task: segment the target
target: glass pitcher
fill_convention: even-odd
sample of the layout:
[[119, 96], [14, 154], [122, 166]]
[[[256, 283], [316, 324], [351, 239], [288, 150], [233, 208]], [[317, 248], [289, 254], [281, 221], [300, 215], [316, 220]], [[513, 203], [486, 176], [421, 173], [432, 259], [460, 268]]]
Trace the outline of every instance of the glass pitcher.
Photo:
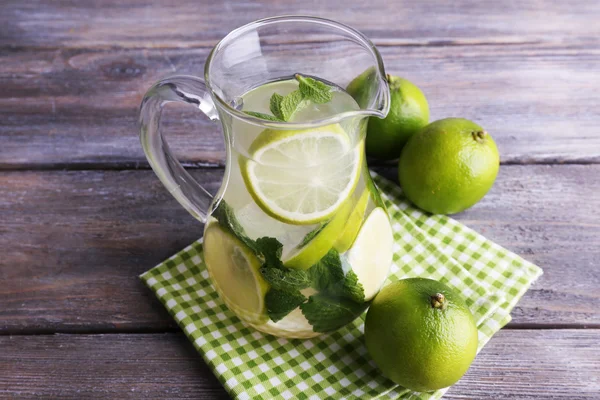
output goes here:
[[[175, 76], [159, 81], [145, 95], [140, 109], [141, 141], [150, 165], [171, 194], [195, 217], [204, 223], [204, 257], [213, 285], [229, 308], [242, 320], [261, 331], [289, 338], [310, 337], [337, 329], [352, 321], [365, 310], [387, 277], [392, 259], [392, 233], [385, 207], [367, 169], [364, 151], [364, 141], [368, 116], [384, 118], [389, 110], [389, 91], [381, 58], [374, 45], [358, 31], [333, 21], [313, 17], [287, 16], [260, 20], [234, 30], [216, 45], [207, 59], [203, 79], [192, 76]], [[172, 155], [159, 127], [162, 105], [174, 101], [188, 103], [200, 109], [209, 119], [221, 121], [227, 150], [226, 166], [222, 186], [214, 198], [188, 174]]]

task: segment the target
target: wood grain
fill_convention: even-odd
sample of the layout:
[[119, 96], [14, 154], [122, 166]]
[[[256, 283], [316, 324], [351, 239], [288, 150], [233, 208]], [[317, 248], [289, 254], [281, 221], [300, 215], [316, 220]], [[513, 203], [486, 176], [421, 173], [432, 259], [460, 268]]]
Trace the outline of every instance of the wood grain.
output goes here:
[[[227, 399], [226, 393], [182, 334], [139, 334], [135, 335], [115, 334], [111, 335], [53, 335], [0, 337], [0, 396], [10, 398], [30, 398], [34, 397], [72, 399], [90, 398], [101, 399], [129, 398], [210, 399]], [[459, 383], [449, 390], [445, 398], [476, 399], [595, 399], [600, 388], [597, 372], [600, 368], [600, 330], [501, 330], [487, 345], [475, 360], [471, 368]]]
[[[338, 20], [361, 30], [379, 46], [389, 73], [406, 77], [422, 87], [431, 104], [432, 120], [449, 116], [467, 117], [480, 123], [496, 138], [504, 164], [600, 164], [600, 83], [597, 72], [600, 67], [600, 4], [597, 0], [476, 2], [472, 1], [298, 0], [279, 2], [182, 0], [174, 4], [158, 0], [46, 1], [3, 0], [0, 5], [0, 280], [0, 398], [113, 398], [228, 399], [227, 394], [149, 290], [136, 277], [202, 235], [202, 227], [171, 198], [148, 168], [137, 138], [137, 109], [144, 91], [156, 80], [175, 73], [201, 74], [209, 49], [231, 30], [253, 20], [277, 14], [310, 14]], [[467, 375], [445, 397], [459, 399], [593, 399], [600, 389], [600, 293], [600, 165], [503, 165], [495, 188], [474, 208], [455, 218], [544, 268], [544, 274], [513, 311], [513, 322], [486, 346]], [[222, 177], [222, 167], [225, 153], [219, 127], [189, 108], [170, 106], [163, 121], [173, 148], [197, 179], [215, 193]], [[268, 46], [293, 49], [284, 38], [263, 37]], [[294, 48], [309, 52], [316, 37], [303, 41], [294, 40]], [[394, 179], [395, 168], [380, 166], [378, 171]], [[80, 333], [48, 335], [57, 332]]]
[[[0, 169], [55, 168], [131, 168], [147, 165], [138, 140], [137, 112], [144, 90], [159, 78], [176, 72], [200, 75], [209, 49], [133, 49], [107, 50], [60, 49], [56, 50], [0, 50], [0, 137]], [[520, 45], [516, 46], [475, 46], [462, 48], [458, 53], [454, 47], [381, 47], [388, 72], [409, 78], [423, 88], [431, 103], [431, 120], [452, 116], [459, 116], [475, 120], [486, 128], [497, 141], [503, 163], [600, 163], [600, 112], [599, 82], [596, 72], [600, 64], [600, 47], [544, 46]], [[186, 165], [223, 165], [224, 147], [219, 125], [211, 122], [191, 107], [172, 105], [165, 111], [164, 128], [176, 153]]]
[[271, 16], [296, 14], [313, 15], [333, 19], [350, 25], [364, 32], [378, 44], [434, 45], [492, 43], [509, 44], [517, 42], [562, 41], [595, 41], [600, 35], [600, 28], [596, 22], [600, 11], [600, 6], [596, 0], [558, 1], [525, 1], [481, 2], [465, 0], [449, 2], [441, 0], [423, 2], [374, 0], [367, 2], [361, 0], [333, 1], [305, 0], [259, 2], [227, 0], [217, 2], [184, 0], [173, 4], [155, 0], [130, 0], [125, 3], [115, 0], [98, 2], [66, 0], [52, 2], [4, 0], [0, 14], [0, 46], [71, 47], [103, 46], [108, 47], [210, 47], [232, 30], [251, 21]]
[[230, 399], [211, 371], [182, 334], [132, 334], [128, 335], [64, 335], [0, 336], [0, 346], [3, 350], [0, 354], [0, 398], [101, 399]]
[[[138, 280], [137, 275], [157, 264], [202, 235], [202, 225], [189, 216], [169, 195], [151, 171], [120, 171], [24, 172], [0, 172], [0, 252], [3, 256], [0, 260], [0, 332], [32, 332], [155, 331], [174, 328], [174, 323], [154, 297]], [[539, 327], [600, 326], [600, 295], [598, 291], [600, 248], [600, 166], [596, 165], [535, 166], [502, 166], [496, 186], [475, 208], [456, 216], [462, 222], [542, 267], [545, 273], [514, 310], [514, 327], [535, 326]], [[222, 170], [194, 170], [192, 174], [214, 192], [218, 188]], [[384, 168], [383, 173], [393, 178], [396, 171]]]

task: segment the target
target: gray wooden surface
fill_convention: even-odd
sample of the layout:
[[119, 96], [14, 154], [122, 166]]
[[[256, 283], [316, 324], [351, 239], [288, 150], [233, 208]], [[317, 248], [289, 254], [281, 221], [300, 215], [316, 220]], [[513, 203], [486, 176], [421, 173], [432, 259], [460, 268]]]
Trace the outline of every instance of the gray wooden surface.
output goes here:
[[[447, 393], [449, 398], [600, 398], [600, 374], [600, 114], [600, 1], [585, 1], [342, 1], [180, 1], [177, 5], [158, 1], [6, 1], [0, 3], [0, 283], [0, 398], [227, 398], [225, 392], [150, 292], [139, 281], [136, 276], [201, 236], [202, 228], [167, 194], [145, 162], [137, 137], [137, 108], [144, 90], [157, 79], [176, 72], [200, 74], [209, 49], [229, 31], [249, 21], [276, 14], [306, 13], [331, 18], [353, 25], [373, 39], [383, 55], [388, 72], [404, 76], [421, 86], [430, 101], [433, 119], [449, 116], [469, 117], [486, 127], [497, 141], [503, 162], [496, 185], [478, 205], [455, 218], [544, 268], [545, 273], [513, 311], [513, 321], [488, 344], [465, 377]], [[170, 107], [164, 116], [171, 144], [197, 180], [216, 191], [223, 172], [224, 148], [218, 127], [188, 108]], [[375, 169], [392, 179], [394, 168], [382, 164]]]

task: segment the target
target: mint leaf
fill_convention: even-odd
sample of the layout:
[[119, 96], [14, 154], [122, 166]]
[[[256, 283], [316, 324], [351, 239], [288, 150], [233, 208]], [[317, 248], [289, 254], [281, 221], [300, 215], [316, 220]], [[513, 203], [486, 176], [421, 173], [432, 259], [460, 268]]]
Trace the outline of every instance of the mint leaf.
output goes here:
[[342, 285], [339, 287], [334, 288], [333, 292], [341, 296], [352, 300], [357, 303], [362, 303], [365, 301], [364, 290], [363, 286], [358, 280], [357, 275], [350, 269], [346, 275]]
[[318, 291], [326, 291], [330, 290], [344, 280], [344, 274], [340, 258], [338, 253], [335, 249], [331, 249], [318, 263], [311, 267], [308, 271], [311, 281], [311, 286]]
[[312, 231], [306, 234], [299, 245], [298, 244], [297, 248], [301, 248], [303, 247], [311, 241], [315, 237], [327, 226], [328, 222], [316, 228]]
[[283, 268], [283, 265], [280, 259], [282, 254], [282, 250], [283, 246], [277, 239], [269, 237], [261, 237], [256, 240], [256, 248], [263, 256], [265, 260], [265, 263], [272, 267], [279, 268]]
[[318, 332], [326, 332], [336, 330], [350, 322], [364, 312], [368, 305], [367, 303], [359, 304], [343, 299], [335, 298], [322, 294], [318, 294], [309, 297], [308, 302], [304, 303], [300, 305], [302, 312], [306, 318], [313, 327], [313, 331]]
[[277, 93], [273, 93], [273, 94], [270, 99], [270, 110], [276, 118], [278, 118], [281, 120], [286, 121], [283, 114], [281, 109], [281, 105], [283, 98], [284, 97]]
[[282, 244], [276, 239], [268, 237], [263, 237], [256, 240], [256, 246], [265, 259], [264, 265], [259, 269], [263, 277], [273, 288], [286, 291], [293, 291], [305, 288], [310, 286], [310, 280], [306, 271], [290, 269], [284, 266], [281, 260], [282, 248]]
[[299, 83], [299, 89], [303, 96], [308, 99], [318, 104], [323, 104], [329, 102], [332, 98], [331, 87], [320, 81], [318, 81], [312, 78], [303, 76], [297, 73], [295, 76]]
[[303, 103], [304, 96], [299, 90], [295, 90], [284, 97], [281, 102], [280, 109], [282, 114], [285, 121], [289, 121], [295, 112], [304, 106]]
[[289, 292], [271, 288], [265, 297], [265, 303], [269, 317], [275, 322], [279, 321], [305, 301], [307, 298], [298, 291]]
[[299, 83], [299, 89], [295, 90], [284, 97], [284, 96], [274, 92], [270, 99], [270, 110], [274, 116], [262, 113], [250, 111], [243, 111], [249, 115], [266, 120], [279, 122], [280, 121], [289, 121], [292, 117], [294, 113], [306, 106], [308, 101], [312, 101], [319, 104], [328, 103], [332, 98], [331, 87], [322, 82], [316, 80], [312, 78], [296, 74], [295, 76]]
[[311, 281], [311, 286], [318, 291], [332, 296], [343, 297], [358, 303], [363, 303], [365, 299], [364, 294], [364, 289], [358, 278], [349, 266], [345, 269], [349, 272], [344, 273], [343, 262], [339, 254], [335, 249], [331, 249], [320, 261], [308, 270], [309, 277]]
[[284, 121], [283, 120], [271, 115], [258, 112], [249, 111], [245, 111], [243, 112], [247, 114], [261, 119], [278, 122]]
[[259, 253], [256, 242], [249, 238], [235, 216], [233, 209], [223, 200], [221, 200], [217, 208], [213, 211], [212, 216], [217, 219], [217, 220], [221, 226], [232, 234], [246, 245], [253, 251]]
[[274, 288], [279, 290], [292, 292], [298, 290], [306, 288], [310, 285], [310, 280], [307, 273], [305, 271], [292, 269], [285, 269], [271, 268], [266, 265], [260, 268], [260, 271], [265, 280]]

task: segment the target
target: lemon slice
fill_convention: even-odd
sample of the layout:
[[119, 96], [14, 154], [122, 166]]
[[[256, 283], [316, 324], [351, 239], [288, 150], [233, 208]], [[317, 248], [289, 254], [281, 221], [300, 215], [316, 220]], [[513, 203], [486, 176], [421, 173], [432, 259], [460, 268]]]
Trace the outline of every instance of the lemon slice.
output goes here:
[[346, 223], [345, 222], [344, 230], [335, 243], [334, 247], [339, 253], [343, 253], [351, 247], [360, 229], [367, 207], [370, 194], [369, 190], [365, 189], [365, 190], [357, 202], [349, 216]]
[[387, 214], [382, 207], [377, 207], [369, 214], [347, 254], [348, 260], [354, 273], [363, 287], [366, 301], [370, 300], [377, 294], [387, 277], [391, 266], [393, 251], [393, 235], [389, 219]]
[[254, 253], [247, 246], [216, 223], [212, 223], [207, 227], [204, 237], [204, 258], [214, 285], [228, 307], [241, 318], [251, 323], [265, 323], [268, 319], [265, 309], [264, 297], [269, 288], [268, 284], [261, 276], [259, 270], [261, 263]]
[[278, 220], [291, 224], [313, 224], [329, 219], [352, 193], [358, 181], [362, 159], [362, 146], [353, 145], [349, 137], [338, 123], [313, 129], [288, 131], [265, 130], [256, 138], [250, 148], [250, 159], [240, 158], [241, 173], [250, 194], [263, 211]]
[[307, 243], [291, 252], [291, 253], [284, 262], [286, 267], [305, 270], [311, 267], [319, 261], [333, 246], [340, 234], [343, 230], [351, 210], [351, 202], [344, 203], [330, 221]]

